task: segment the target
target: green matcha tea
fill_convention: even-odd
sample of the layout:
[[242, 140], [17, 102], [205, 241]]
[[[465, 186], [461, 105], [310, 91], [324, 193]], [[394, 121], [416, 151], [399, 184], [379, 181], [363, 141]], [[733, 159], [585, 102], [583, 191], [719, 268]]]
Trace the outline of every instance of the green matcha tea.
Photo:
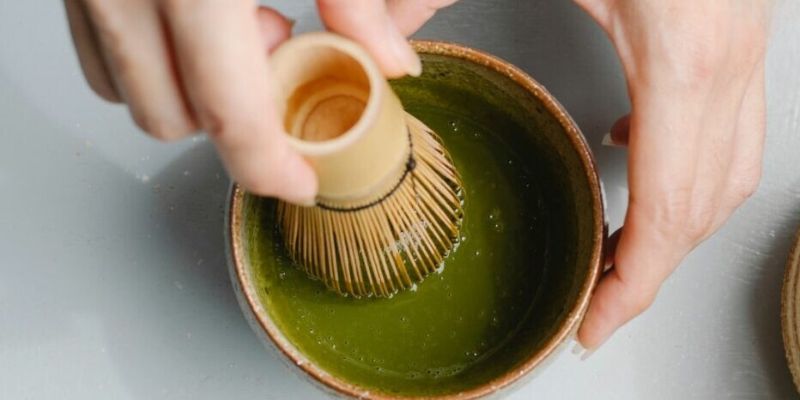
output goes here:
[[[552, 332], [569, 304], [563, 302], [565, 292], [574, 292], [575, 253], [568, 251], [575, 218], [565, 211], [571, 207], [569, 185], [559, 182], [558, 166], [546, 164], [556, 158], [542, 156], [542, 144], [532, 140], [531, 126], [524, 127], [501, 109], [481, 100], [479, 94], [431, 81], [422, 86], [402, 81], [393, 84], [406, 108], [441, 136], [463, 178], [465, 192], [464, 219], [460, 240], [438, 271], [413, 288], [389, 298], [348, 299], [326, 289], [321, 282], [310, 279], [286, 256], [275, 221], [275, 201], [249, 196], [245, 198], [247, 249], [260, 298], [281, 331], [310, 360], [334, 376], [368, 390], [409, 396], [454, 393], [500, 376], [526, 359]], [[547, 300], [560, 297], [559, 303]]]

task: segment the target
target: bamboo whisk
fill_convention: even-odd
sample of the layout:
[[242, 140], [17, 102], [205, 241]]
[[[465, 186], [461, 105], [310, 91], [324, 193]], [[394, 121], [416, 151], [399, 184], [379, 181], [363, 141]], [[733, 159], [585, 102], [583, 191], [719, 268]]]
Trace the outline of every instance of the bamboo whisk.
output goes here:
[[310, 275], [339, 293], [357, 296], [389, 296], [401, 289], [410, 288], [439, 266], [458, 238], [462, 216], [461, 181], [449, 155], [438, 136], [420, 121], [407, 113], [368, 54], [355, 43], [330, 33], [314, 33], [299, 36], [286, 42], [272, 56], [272, 67], [281, 85], [276, 96], [290, 144], [313, 165], [319, 180], [319, 191], [315, 206], [309, 207], [279, 202], [277, 213], [284, 242], [290, 255]]

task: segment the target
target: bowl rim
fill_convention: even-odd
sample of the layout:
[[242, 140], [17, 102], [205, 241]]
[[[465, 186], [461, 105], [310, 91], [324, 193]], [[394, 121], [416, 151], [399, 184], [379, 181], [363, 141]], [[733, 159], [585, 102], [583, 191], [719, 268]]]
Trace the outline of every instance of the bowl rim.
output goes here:
[[[588, 273], [578, 292], [577, 300], [569, 310], [566, 317], [556, 330], [536, 352], [532, 353], [518, 366], [491, 380], [465, 391], [429, 398], [460, 400], [479, 398], [508, 387], [541, 364], [563, 344], [569, 336], [575, 332], [584, 315], [603, 268], [604, 249], [607, 233], [602, 184], [599, 177], [596, 163], [586, 140], [575, 122], [560, 103], [541, 84], [517, 67], [506, 61], [488, 53], [451, 42], [430, 40], [411, 40], [412, 45], [418, 53], [458, 58], [487, 68], [509, 79], [541, 101], [549, 113], [555, 117], [564, 130], [573, 148], [578, 154], [591, 191], [593, 214], [592, 246]], [[361, 387], [333, 376], [307, 359], [284, 335], [264, 308], [251, 284], [245, 265], [246, 254], [241, 239], [242, 210], [245, 192], [239, 185], [234, 183], [231, 188], [227, 204], [226, 221], [226, 246], [233, 283], [241, 306], [247, 314], [254, 329], [265, 335], [284, 357], [325, 389], [331, 390], [340, 395], [363, 399], [393, 399], [420, 398], [415, 396], [393, 395]]]

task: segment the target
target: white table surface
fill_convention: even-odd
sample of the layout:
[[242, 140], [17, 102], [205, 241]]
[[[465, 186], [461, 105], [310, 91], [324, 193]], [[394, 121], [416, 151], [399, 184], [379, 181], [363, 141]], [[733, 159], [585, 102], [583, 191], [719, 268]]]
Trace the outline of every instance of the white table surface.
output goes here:
[[[105, 104], [91, 94], [80, 73], [60, 2], [0, 0], [0, 353], [0, 399], [176, 399], [317, 398], [323, 395], [283, 367], [274, 354], [264, 350], [241, 316], [228, 280], [223, 249], [223, 210], [228, 180], [212, 149], [203, 137], [165, 146], [139, 133], [122, 107]], [[768, 133], [764, 177], [758, 192], [721, 231], [697, 249], [667, 281], [651, 310], [624, 328], [586, 362], [564, 351], [535, 379], [508, 397], [516, 399], [780, 399], [797, 398], [784, 360], [779, 319], [779, 297], [784, 265], [800, 213], [800, 1], [784, 0], [779, 3], [768, 59]], [[626, 201], [625, 150], [600, 146], [601, 135], [629, 107], [619, 65], [608, 41], [587, 17], [567, 0], [464, 1], [439, 15], [416, 36], [455, 41], [489, 51], [522, 67], [554, 93], [582, 127], [597, 157], [607, 189], [612, 230], [620, 225]], [[298, 21], [298, 31], [319, 29], [312, 1], [271, 3]]]

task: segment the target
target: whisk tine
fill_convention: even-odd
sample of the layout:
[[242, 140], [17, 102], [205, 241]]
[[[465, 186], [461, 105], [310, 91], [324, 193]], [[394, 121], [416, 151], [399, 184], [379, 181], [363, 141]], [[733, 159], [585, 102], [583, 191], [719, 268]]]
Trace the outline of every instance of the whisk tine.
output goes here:
[[[311, 261], [313, 264], [322, 268], [317, 276], [329, 276], [329, 271], [322, 267], [327, 267], [323, 261], [321, 256], [322, 246], [319, 245], [322, 240], [322, 235], [317, 234], [315, 235], [308, 231], [304, 230], [307, 240], [308, 246], [312, 254]], [[312, 208], [310, 216], [313, 222], [312, 225], [314, 231], [318, 232], [322, 232], [321, 222], [319, 218], [321, 210]]]
[[278, 207], [277, 214], [289, 254], [310, 275], [320, 279], [330, 290], [355, 296], [388, 296], [421, 280], [436, 269], [453, 246], [458, 236], [462, 215], [460, 178], [440, 139], [421, 122], [409, 116], [408, 124], [412, 153], [416, 165], [390, 194], [374, 205], [354, 210], [325, 209], [318, 207], [302, 207], [282, 202]]
[[404, 263], [398, 263], [399, 255], [395, 245], [394, 237], [391, 232], [387, 220], [378, 215], [382, 206], [367, 210], [366, 214], [376, 228], [376, 233], [380, 239], [381, 247], [377, 250], [386, 263], [382, 263], [383, 270], [383, 274], [386, 278], [386, 282], [391, 293], [397, 290], [397, 286], [402, 286], [402, 281], [411, 281]]
[[339, 283], [339, 273], [336, 269], [337, 264], [335, 261], [336, 253], [334, 242], [339, 241], [333, 228], [333, 218], [329, 212], [323, 211], [321, 213], [321, 217], [323, 221], [323, 233], [325, 246], [323, 251], [326, 261], [326, 265], [333, 269], [328, 275], [334, 278], [335, 286]]
[[[429, 230], [433, 229], [430, 225], [437, 226], [439, 224], [431, 224], [427, 223], [428, 220], [423, 213], [428, 209], [425, 207], [417, 208], [399, 208], [407, 214], [408, 219], [412, 218], [418, 220], [413, 226], [420, 224], [412, 229], [416, 234], [419, 246], [416, 246], [420, 254], [425, 260], [422, 265], [424, 269], [425, 274], [431, 272], [440, 261], [432, 241]], [[410, 197], [409, 201], [417, 201], [413, 198], [414, 193], [410, 191], [408, 187], [403, 188], [403, 197]]]
[[418, 281], [423, 280], [424, 276], [417, 265], [419, 257], [417, 253], [417, 247], [415, 241], [415, 227], [405, 220], [399, 210], [404, 205], [398, 205], [395, 195], [386, 200], [388, 204], [384, 207], [387, 213], [388, 219], [392, 221], [392, 225], [399, 249], [405, 254], [407, 262], [416, 276], [413, 280]]
[[364, 242], [365, 260], [368, 274], [370, 287], [374, 288], [377, 295], [384, 295], [384, 287], [383, 282], [384, 278], [381, 272], [379, 262], [375, 254], [376, 245], [374, 242], [373, 231], [373, 227], [365, 223], [365, 215], [361, 213], [356, 216], [357, 220], [357, 225], [362, 233], [362, 239]]
[[[304, 252], [304, 265], [308, 265], [312, 267], [311, 271], [312, 275], [318, 278], [321, 277], [320, 270], [321, 266], [313, 262], [313, 247], [310, 242], [311, 240], [306, 233], [300, 232], [299, 238]], [[314, 226], [313, 213], [301, 213], [299, 209], [295, 211], [297, 215], [301, 216], [302, 220], [302, 226]]]
[[349, 250], [354, 261], [352, 264], [344, 266], [345, 269], [349, 270], [354, 283], [357, 288], [356, 294], [360, 295], [366, 292], [366, 283], [364, 277], [366, 274], [366, 269], [361, 267], [364, 265], [362, 254], [362, 248], [360, 240], [360, 236], [358, 228], [355, 226], [353, 218], [345, 218], [344, 215], [341, 221], [346, 227], [350, 241]]
[[342, 273], [346, 292], [353, 292], [352, 281], [350, 270], [345, 266], [351, 265], [350, 256], [348, 249], [352, 247], [349, 236], [344, 229], [336, 229], [337, 234], [336, 238], [338, 263], [343, 266]]
[[431, 174], [426, 171], [421, 171], [417, 176], [419, 182], [426, 187], [428, 193], [431, 193], [438, 204], [439, 203], [443, 208], [450, 209], [459, 208], [460, 200], [457, 194], [453, 190], [452, 186], [445, 184], [440, 181], [439, 176]]
[[391, 277], [384, 276], [385, 268], [385, 261], [381, 254], [382, 248], [376, 240], [376, 232], [379, 227], [369, 223], [367, 213], [360, 213], [358, 216], [358, 223], [364, 238], [365, 244], [365, 249], [367, 256], [366, 260], [368, 269], [374, 278], [374, 283], [372, 286], [376, 294], [380, 296], [387, 296], [390, 292], [387, 288], [387, 280]]
[[447, 204], [442, 201], [440, 196], [437, 196], [435, 192], [433, 194], [428, 191], [420, 191], [420, 196], [431, 206], [427, 208], [434, 216], [436, 221], [440, 221], [440, 227], [447, 228], [450, 232], [449, 238], [457, 234], [458, 224], [451, 223], [452, 220], [458, 217], [452, 213], [448, 214], [447, 211]]

